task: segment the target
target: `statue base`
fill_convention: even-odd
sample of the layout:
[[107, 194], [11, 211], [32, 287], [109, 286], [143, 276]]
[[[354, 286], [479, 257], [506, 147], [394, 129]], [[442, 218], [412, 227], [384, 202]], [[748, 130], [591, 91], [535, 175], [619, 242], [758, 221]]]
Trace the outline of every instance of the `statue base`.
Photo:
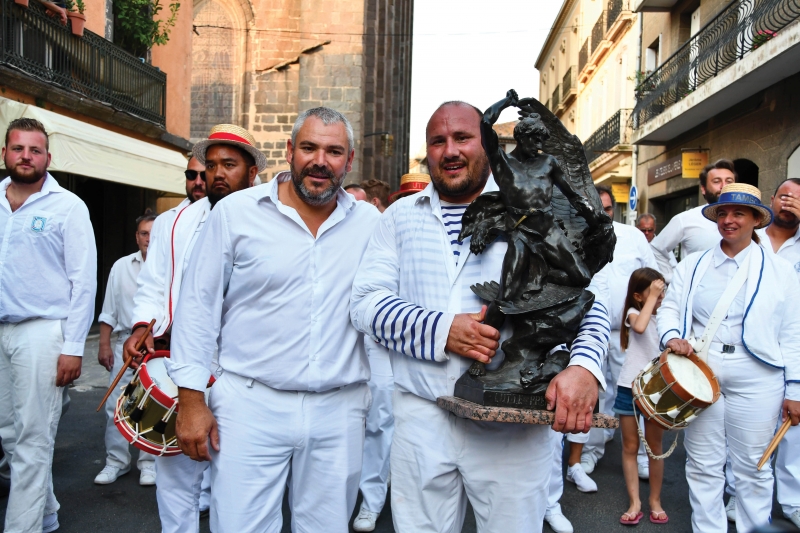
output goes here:
[[[459, 398], [451, 396], [445, 396], [437, 398], [437, 405], [461, 418], [489, 422], [553, 425], [555, 418], [555, 412], [543, 409], [526, 409], [506, 407], [484, 406]], [[592, 419], [592, 428], [616, 429], [619, 425], [619, 419], [604, 414], [594, 413]]]
[[476, 378], [467, 373], [461, 376], [455, 385], [454, 396], [483, 406], [521, 408], [546, 410], [546, 402], [544, 395], [549, 383], [538, 384], [529, 390], [523, 388], [518, 379], [514, 381], [508, 380], [505, 373], [497, 372], [495, 373], [489, 372], [480, 378]]

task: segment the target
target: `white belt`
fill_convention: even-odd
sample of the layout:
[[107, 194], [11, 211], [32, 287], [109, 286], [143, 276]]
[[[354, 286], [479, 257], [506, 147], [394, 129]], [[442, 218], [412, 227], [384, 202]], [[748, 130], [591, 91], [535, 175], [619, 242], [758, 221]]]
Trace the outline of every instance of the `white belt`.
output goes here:
[[743, 345], [729, 344], [725, 344], [717, 342], [711, 342], [709, 346], [710, 350], [722, 353], [747, 353]]

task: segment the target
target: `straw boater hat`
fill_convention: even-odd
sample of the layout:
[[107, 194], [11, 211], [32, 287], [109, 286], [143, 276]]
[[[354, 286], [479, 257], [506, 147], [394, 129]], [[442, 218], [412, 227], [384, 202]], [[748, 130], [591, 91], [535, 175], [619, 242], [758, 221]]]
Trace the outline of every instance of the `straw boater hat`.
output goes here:
[[411, 174], [406, 174], [401, 177], [400, 188], [389, 196], [390, 203], [402, 197], [422, 191], [431, 181], [430, 175], [422, 173], [409, 173]]
[[267, 166], [267, 159], [262, 152], [257, 149], [255, 140], [251, 134], [246, 130], [238, 126], [229, 124], [220, 124], [212, 127], [208, 139], [197, 142], [194, 146], [192, 152], [201, 164], [205, 164], [205, 157], [208, 147], [213, 145], [224, 144], [237, 146], [251, 154], [255, 161], [259, 173], [263, 172]]
[[740, 205], [750, 207], [761, 214], [761, 220], [756, 229], [762, 228], [767, 226], [771, 223], [773, 216], [771, 209], [761, 203], [761, 193], [759, 189], [751, 185], [740, 183], [734, 183], [725, 186], [722, 190], [719, 199], [716, 203], [708, 205], [702, 209], [702, 213], [705, 218], [716, 222], [717, 218], [717, 210], [719, 206], [730, 205]]

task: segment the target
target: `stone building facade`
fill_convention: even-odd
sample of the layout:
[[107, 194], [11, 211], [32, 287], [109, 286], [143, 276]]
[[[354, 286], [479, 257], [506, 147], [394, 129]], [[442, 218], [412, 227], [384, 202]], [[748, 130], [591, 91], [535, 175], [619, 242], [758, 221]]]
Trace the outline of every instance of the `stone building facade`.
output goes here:
[[252, 132], [270, 163], [262, 178], [270, 179], [278, 172], [288, 168], [285, 158], [287, 140], [299, 112], [317, 106], [328, 106], [343, 112], [353, 124], [355, 139], [355, 156], [353, 168], [346, 181], [355, 182], [371, 178], [385, 179], [395, 189], [408, 163], [413, 0], [210, 0], [198, 0], [194, 5], [191, 140], [204, 138], [212, 125], [222, 122], [239, 124]]

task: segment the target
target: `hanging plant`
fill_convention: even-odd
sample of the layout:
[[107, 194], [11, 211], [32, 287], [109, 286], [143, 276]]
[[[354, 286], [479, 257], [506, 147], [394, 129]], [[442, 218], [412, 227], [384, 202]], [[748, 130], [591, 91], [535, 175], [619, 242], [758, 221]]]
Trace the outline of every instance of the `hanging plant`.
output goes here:
[[114, 18], [114, 43], [138, 57], [145, 57], [147, 53], [153, 46], [166, 44], [169, 40], [169, 34], [176, 22], [180, 3], [174, 2], [169, 4], [170, 16], [165, 20], [158, 20], [158, 15], [163, 8], [159, 0], [115, 0], [113, 4]]
[[84, 13], [86, 8], [84, 0], [65, 0], [65, 7], [67, 11], [67, 16], [70, 22], [70, 28], [74, 36], [83, 37], [86, 18]]

